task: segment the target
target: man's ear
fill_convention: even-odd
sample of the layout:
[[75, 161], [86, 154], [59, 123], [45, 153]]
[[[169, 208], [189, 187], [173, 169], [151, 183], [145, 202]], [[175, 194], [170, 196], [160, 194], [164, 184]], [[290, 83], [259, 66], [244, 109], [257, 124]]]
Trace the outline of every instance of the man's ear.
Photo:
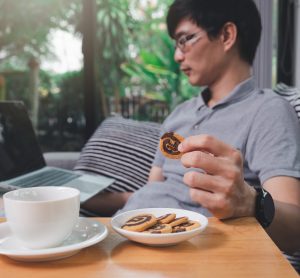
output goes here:
[[237, 38], [237, 28], [235, 24], [231, 22], [227, 22], [223, 27], [222, 29], [220, 38], [221, 38], [224, 49], [226, 51], [230, 50], [236, 42]]

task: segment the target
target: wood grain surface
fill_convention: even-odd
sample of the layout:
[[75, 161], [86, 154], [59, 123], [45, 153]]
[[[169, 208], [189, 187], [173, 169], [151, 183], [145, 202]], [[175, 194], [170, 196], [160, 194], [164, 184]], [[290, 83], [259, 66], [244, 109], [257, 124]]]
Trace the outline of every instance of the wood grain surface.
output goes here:
[[[251, 277], [281, 277], [298, 277], [297, 274], [276, 246], [254, 218], [243, 218], [225, 221], [220, 221], [215, 218], [209, 218], [209, 226], [204, 232], [188, 241], [169, 247], [150, 247], [128, 241], [116, 233], [111, 228], [109, 218], [95, 218], [109, 228], [109, 235], [105, 240], [91, 247], [82, 250], [77, 254], [69, 258], [50, 262], [30, 263], [18, 262], [0, 255], [0, 277], [24, 278], [28, 277], [32, 278], [55, 277], [137, 277], [141, 278], [170, 277]], [[6, 221], [2, 217], [1, 221]]]

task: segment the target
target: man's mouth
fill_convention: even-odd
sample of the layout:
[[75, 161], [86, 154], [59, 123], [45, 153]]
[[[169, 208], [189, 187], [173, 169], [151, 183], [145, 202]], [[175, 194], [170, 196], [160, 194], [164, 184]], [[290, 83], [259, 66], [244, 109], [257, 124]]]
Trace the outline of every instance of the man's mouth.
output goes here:
[[189, 75], [191, 71], [191, 69], [189, 68], [181, 68], [181, 71], [185, 73], [187, 75]]

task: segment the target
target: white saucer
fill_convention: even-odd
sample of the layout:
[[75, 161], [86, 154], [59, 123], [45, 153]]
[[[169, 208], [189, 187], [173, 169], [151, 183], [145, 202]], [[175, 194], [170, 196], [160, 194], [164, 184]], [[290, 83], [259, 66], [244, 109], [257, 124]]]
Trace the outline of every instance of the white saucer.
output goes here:
[[[167, 246], [177, 244], [183, 241], [188, 240], [204, 231], [208, 224], [208, 219], [204, 215], [191, 211], [181, 209], [165, 208], [147, 208], [145, 209], [139, 209], [125, 212], [120, 214], [116, 216], [111, 220], [111, 224], [113, 228], [116, 232], [130, 240], [147, 245], [154, 246]], [[157, 217], [164, 215], [170, 213], [175, 213], [177, 217], [181, 217], [185, 216], [192, 220], [200, 222], [200, 227], [193, 229], [193, 230], [177, 233], [154, 234], [128, 231], [121, 228], [127, 220], [131, 218], [140, 214], [152, 214]]]
[[20, 261], [47, 261], [61, 259], [74, 255], [82, 249], [95, 244], [105, 239], [108, 234], [107, 227], [97, 221], [86, 218], [82, 218], [80, 217], [71, 234], [62, 244], [56, 247], [43, 249], [30, 249], [23, 247], [21, 243], [14, 237], [7, 223], [0, 223], [0, 254], [5, 255], [13, 259]]

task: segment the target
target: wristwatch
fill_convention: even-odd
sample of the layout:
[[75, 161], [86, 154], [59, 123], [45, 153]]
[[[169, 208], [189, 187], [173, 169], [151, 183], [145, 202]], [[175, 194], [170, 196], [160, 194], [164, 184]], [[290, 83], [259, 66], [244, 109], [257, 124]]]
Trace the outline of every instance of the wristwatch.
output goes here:
[[258, 221], [262, 226], [264, 228], [268, 227], [271, 223], [274, 217], [275, 211], [274, 202], [272, 197], [269, 192], [268, 192], [261, 187], [259, 186], [254, 186], [255, 189], [257, 193], [256, 197], [255, 210], [255, 216]]

